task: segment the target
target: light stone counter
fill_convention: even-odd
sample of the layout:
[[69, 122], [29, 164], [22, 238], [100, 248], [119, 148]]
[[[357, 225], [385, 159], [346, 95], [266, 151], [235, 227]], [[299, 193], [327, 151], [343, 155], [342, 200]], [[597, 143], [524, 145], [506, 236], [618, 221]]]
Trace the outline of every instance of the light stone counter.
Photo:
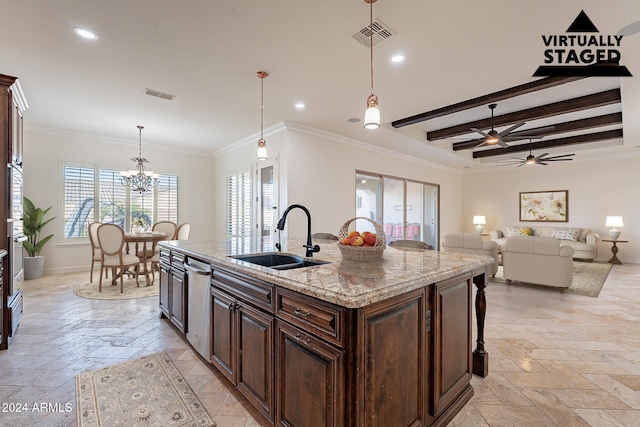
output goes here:
[[[199, 241], [175, 241], [161, 242], [159, 246], [177, 250], [198, 259], [209, 262], [213, 265], [219, 265], [288, 289], [348, 308], [360, 308], [387, 299], [436, 282], [482, 269], [492, 263], [493, 259], [489, 257], [434, 251], [414, 251], [400, 250], [387, 246], [380, 261], [368, 263], [343, 260], [336, 242], [331, 243], [319, 241], [312, 242], [320, 245], [321, 251], [313, 255], [313, 260], [329, 261], [329, 263], [316, 266], [280, 271], [230, 258], [231, 255], [235, 255], [261, 252], [257, 243], [244, 241], [245, 245], [240, 245], [241, 241], [232, 239]], [[304, 256], [303, 239], [291, 239], [283, 244], [283, 252]]]

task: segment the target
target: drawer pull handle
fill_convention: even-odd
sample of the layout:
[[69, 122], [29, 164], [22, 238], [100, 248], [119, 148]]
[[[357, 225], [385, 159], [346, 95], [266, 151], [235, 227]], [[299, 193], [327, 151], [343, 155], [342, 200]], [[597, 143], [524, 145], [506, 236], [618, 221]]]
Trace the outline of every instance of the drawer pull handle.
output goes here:
[[296, 308], [294, 312], [297, 316], [303, 317], [307, 317], [311, 316], [311, 313], [309, 312], [303, 312], [298, 308]]
[[307, 337], [305, 340], [300, 334], [296, 334], [295, 337], [296, 341], [306, 345], [309, 345], [311, 341], [311, 338]]

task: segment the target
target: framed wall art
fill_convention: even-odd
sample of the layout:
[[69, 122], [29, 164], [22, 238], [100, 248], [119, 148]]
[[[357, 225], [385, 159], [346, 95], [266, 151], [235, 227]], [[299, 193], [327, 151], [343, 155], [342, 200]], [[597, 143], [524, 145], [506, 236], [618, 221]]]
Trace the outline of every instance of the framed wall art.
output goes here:
[[553, 222], [568, 222], [568, 190], [560, 190], [558, 191], [526, 192], [520, 192], [519, 197], [520, 217], [520, 221]]

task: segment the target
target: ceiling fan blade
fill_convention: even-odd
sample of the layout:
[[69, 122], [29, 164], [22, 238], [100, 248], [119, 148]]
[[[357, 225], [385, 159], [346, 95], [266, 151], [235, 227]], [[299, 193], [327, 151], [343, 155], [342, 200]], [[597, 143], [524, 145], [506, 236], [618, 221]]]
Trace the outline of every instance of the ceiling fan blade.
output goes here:
[[499, 145], [503, 148], [509, 148], [510, 146], [505, 142], [501, 139], [499, 139], [497, 143]]
[[629, 36], [637, 33], [640, 32], [640, 21], [637, 21], [627, 25], [620, 30], [617, 35], [625, 36]]
[[525, 122], [520, 122], [522, 123], [518, 123], [506, 129], [499, 133], [499, 136], [502, 137], [507, 135], [514, 130], [526, 124]]
[[469, 128], [473, 131], [479, 133], [485, 137], [486, 138], [490, 137], [490, 135], [489, 135], [483, 131], [477, 128]]
[[536, 161], [541, 159], [546, 156], [550, 154], [551, 153], [545, 153], [540, 155], [539, 155], [535, 157], [535, 159]]
[[561, 158], [563, 159], [555, 158], [548, 158], [546, 159], [541, 159], [544, 161], [571, 161], [574, 159], [566, 158]]
[[542, 165], [546, 166], [548, 164], [546, 163], [540, 162], [536, 162], [536, 164]]
[[[566, 155], [560, 155], [548, 157], [547, 159], [544, 160], [559, 159], [564, 157], [568, 157], [576, 155], [574, 154], [564, 154]], [[570, 159], [564, 159], [567, 160], [572, 160]]]

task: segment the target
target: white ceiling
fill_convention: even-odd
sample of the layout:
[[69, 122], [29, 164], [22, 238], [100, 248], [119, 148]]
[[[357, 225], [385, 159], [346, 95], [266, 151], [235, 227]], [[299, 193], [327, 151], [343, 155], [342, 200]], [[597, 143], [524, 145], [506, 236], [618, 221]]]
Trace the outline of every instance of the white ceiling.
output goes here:
[[[30, 107], [26, 117], [26, 128], [58, 129], [137, 143], [137, 125], [144, 125], [143, 146], [176, 147], [210, 154], [260, 131], [260, 80], [255, 73], [263, 69], [271, 74], [264, 82], [264, 128], [283, 121], [296, 122], [459, 169], [487, 167], [471, 159], [468, 151], [452, 153], [449, 142], [427, 143], [424, 131], [491, 116], [486, 106], [397, 131], [389, 122], [534, 80], [532, 73], [544, 61], [542, 34], [562, 34], [583, 9], [603, 34], [613, 34], [629, 23], [640, 20], [640, 3], [636, 0], [588, 1], [526, 0], [378, 0], [373, 6], [373, 15], [397, 34], [374, 47], [375, 91], [380, 100], [383, 127], [375, 131], [364, 130], [361, 123], [350, 123], [349, 118], [362, 118], [369, 93], [369, 49], [357, 43], [350, 35], [369, 24], [369, 6], [362, 0], [327, 0], [320, 2], [285, 0], [4, 0], [0, 28], [0, 73], [19, 77]], [[514, 111], [555, 98], [564, 99], [621, 85], [625, 121], [624, 140], [608, 143], [613, 147], [578, 150], [576, 158], [640, 153], [640, 85], [635, 78], [593, 78], [551, 91], [499, 102], [496, 114]], [[622, 40], [622, 63], [634, 74], [640, 76], [640, 34]], [[97, 32], [99, 40], [91, 42], [76, 37], [73, 27], [85, 27]], [[145, 95], [145, 87], [176, 95], [172, 102]], [[392, 54], [403, 53], [407, 60], [397, 65], [389, 60]], [[298, 100], [307, 104], [303, 111], [293, 107]]]

